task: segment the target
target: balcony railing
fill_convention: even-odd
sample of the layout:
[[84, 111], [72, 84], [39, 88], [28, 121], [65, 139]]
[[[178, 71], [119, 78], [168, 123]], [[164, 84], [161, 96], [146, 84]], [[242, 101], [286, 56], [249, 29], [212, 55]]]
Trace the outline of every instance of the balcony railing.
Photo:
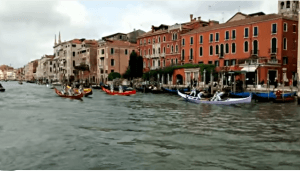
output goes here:
[[270, 48], [269, 50], [269, 54], [276, 54], [278, 52], [278, 48]]
[[271, 59], [267, 61], [269, 62], [267, 63], [274, 64], [279, 64], [279, 60], [275, 59]]
[[165, 57], [165, 53], [162, 53], [158, 56], [162, 57]]
[[259, 50], [251, 50], [251, 55], [255, 55], [258, 56], [259, 54]]

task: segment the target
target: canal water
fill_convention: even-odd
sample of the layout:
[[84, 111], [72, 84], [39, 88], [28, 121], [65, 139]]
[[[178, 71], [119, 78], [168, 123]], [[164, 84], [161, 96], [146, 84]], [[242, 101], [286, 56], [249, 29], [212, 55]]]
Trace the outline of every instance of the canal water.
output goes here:
[[119, 96], [110, 96], [99, 90], [94, 90], [91, 97], [85, 97], [82, 101], [66, 99], [57, 96], [53, 90], [41, 85], [26, 83], [20, 85], [16, 82], [0, 82], [6, 89], [5, 93], [0, 93], [0, 169], [39, 169], [58, 170], [83, 169], [177, 169], [296, 169], [300, 169], [300, 107], [295, 103], [278, 104], [272, 103], [256, 103], [226, 106], [193, 104], [182, 101], [177, 95], [159, 94], [144, 94], [139, 92], [135, 95], [127, 97]]

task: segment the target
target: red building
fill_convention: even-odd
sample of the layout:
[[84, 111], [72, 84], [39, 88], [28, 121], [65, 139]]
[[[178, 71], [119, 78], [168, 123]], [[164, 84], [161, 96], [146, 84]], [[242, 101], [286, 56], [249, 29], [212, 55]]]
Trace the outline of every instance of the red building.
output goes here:
[[[190, 15], [190, 21], [185, 23], [177, 24], [170, 26], [162, 24], [158, 27], [152, 26], [151, 31], [148, 32], [138, 37], [138, 49], [139, 55], [143, 56], [144, 60], [144, 72], [174, 65], [179, 65], [188, 62], [181, 58], [181, 54], [182, 44], [181, 35], [190, 31], [194, 29], [204, 27], [208, 25], [208, 22], [202, 21], [200, 17], [193, 19], [193, 15]], [[162, 75], [163, 82], [166, 84], [171, 82], [174, 84], [176, 83], [176, 79], [171, 77], [168, 80], [166, 76], [164, 79]], [[182, 78], [179, 78], [182, 83]]]
[[280, 82], [284, 81], [286, 82], [294, 76], [297, 70], [297, 52], [298, 22], [297, 18], [291, 17], [286, 17], [281, 15], [273, 14], [266, 15], [263, 13], [258, 13], [247, 15], [240, 13], [239, 12], [224, 24], [220, 24], [210, 21], [208, 26], [195, 29], [182, 35], [182, 43], [183, 45], [181, 51], [184, 52], [184, 63], [189, 63], [191, 59], [193, 63], [215, 64], [217, 71], [241, 70], [247, 72], [246, 76], [249, 84], [256, 82], [259, 83], [263, 81], [266, 84], [268, 80], [272, 82], [277, 78]]

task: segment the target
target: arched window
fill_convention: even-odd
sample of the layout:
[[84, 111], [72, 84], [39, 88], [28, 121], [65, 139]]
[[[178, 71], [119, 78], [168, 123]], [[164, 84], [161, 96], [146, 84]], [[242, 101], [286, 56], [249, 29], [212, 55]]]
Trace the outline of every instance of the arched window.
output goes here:
[[272, 38], [271, 43], [272, 41], [271, 49], [271, 53], [276, 53], [277, 51], [277, 39], [276, 38]]
[[190, 51], [190, 60], [194, 59], [193, 58], [193, 48], [191, 48]]
[[181, 54], [181, 60], [184, 60], [185, 51], [186, 50], [182, 49], [182, 54], [181, 52], [182, 56]]
[[286, 8], [290, 8], [290, 1], [285, 2], [287, 3], [286, 6]]
[[210, 55], [213, 55], [213, 46], [210, 46]]
[[176, 65], [178, 63], [178, 59], [176, 57], [175, 62]]
[[234, 43], [232, 43], [232, 53], [236, 53], [236, 44]]
[[217, 44], [215, 49], [216, 51], [216, 55], [220, 54], [219, 53], [219, 46]]
[[249, 48], [248, 44], [248, 41], [245, 41], [244, 44], [244, 52], [248, 52], [248, 46]]
[[255, 40], [253, 42], [253, 54], [256, 55], [258, 54], [258, 42], [259, 41]]
[[281, 5], [281, 9], [285, 8], [284, 7], [284, 1], [282, 1], [280, 5]]
[[150, 49], [148, 49], [148, 55], [150, 55]]
[[50, 68], [50, 72], [52, 72], [52, 68]]
[[286, 50], [287, 50], [287, 39], [285, 37], [283, 40], [283, 49]]
[[173, 44], [171, 47], [171, 53], [173, 53], [174, 47], [173, 49]]
[[229, 52], [229, 44], [227, 42], [226, 44], [225, 47], [226, 45], [225, 50], [226, 54], [230, 53]]
[[158, 42], [160, 42], [160, 37], [158, 37]]
[[163, 38], [164, 43], [166, 40], [165, 35]]
[[163, 53], [166, 53], [165, 46], [163, 49]]
[[178, 51], [178, 45], [174, 46], [176, 47], [175, 50], [176, 54]]

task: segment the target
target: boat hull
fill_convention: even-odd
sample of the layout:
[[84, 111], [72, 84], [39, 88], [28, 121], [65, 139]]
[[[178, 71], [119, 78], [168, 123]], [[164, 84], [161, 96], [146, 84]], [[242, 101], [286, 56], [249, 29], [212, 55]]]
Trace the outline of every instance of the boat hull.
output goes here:
[[5, 89], [3, 87], [1, 90], [0, 88], [0, 92], [5, 92]]
[[70, 96], [61, 94], [61, 92], [55, 88], [54, 89], [56, 94], [61, 97], [65, 98], [76, 99], [81, 99], [82, 98], [84, 94], [82, 93], [75, 96]]
[[[177, 94], [177, 90], [169, 89], [162, 87], [162, 89], [163, 91], [168, 93]], [[185, 89], [179, 89], [179, 91], [185, 93], [183, 92], [187, 92], [190, 90], [187, 88], [183, 88]]]
[[185, 99], [185, 100], [190, 102], [200, 104], [198, 103], [209, 104], [228, 105], [237, 104], [247, 103], [251, 103], [252, 96], [250, 93], [250, 96], [246, 98], [230, 98], [225, 100], [219, 101], [200, 100], [199, 101], [198, 97], [195, 97], [184, 94], [178, 91], [178, 95]]
[[117, 95], [128, 96], [136, 94], [136, 90], [130, 91], [126, 91], [122, 93], [115, 91], [111, 92], [110, 90], [103, 87], [102, 86], [102, 90], [108, 94], [111, 95]]

